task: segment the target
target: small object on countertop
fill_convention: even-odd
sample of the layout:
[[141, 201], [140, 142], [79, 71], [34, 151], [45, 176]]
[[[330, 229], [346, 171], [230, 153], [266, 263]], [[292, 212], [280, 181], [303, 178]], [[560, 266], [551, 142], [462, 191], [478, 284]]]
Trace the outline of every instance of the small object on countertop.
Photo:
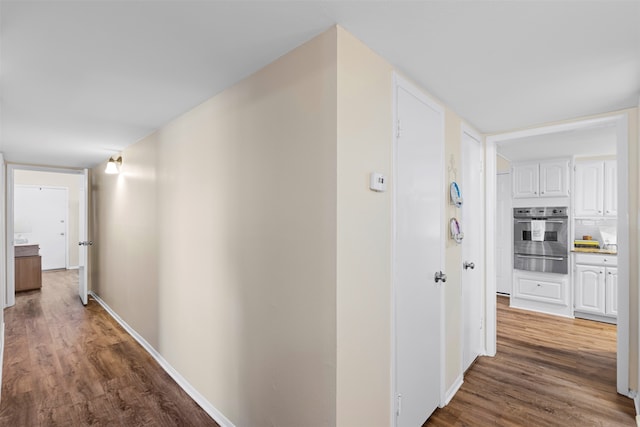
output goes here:
[[600, 247], [599, 241], [589, 240], [574, 240], [574, 247], [579, 248], [594, 248], [599, 249]]
[[591, 235], [583, 235], [583, 240], [591, 240], [593, 239]]

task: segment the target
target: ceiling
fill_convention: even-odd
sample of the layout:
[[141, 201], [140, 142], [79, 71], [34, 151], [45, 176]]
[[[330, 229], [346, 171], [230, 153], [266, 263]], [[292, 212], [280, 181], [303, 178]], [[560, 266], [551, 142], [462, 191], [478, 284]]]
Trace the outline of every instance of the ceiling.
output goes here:
[[506, 159], [512, 162], [568, 157], [591, 157], [616, 155], [617, 129], [615, 124], [579, 129], [526, 137], [517, 138], [497, 143], [497, 152]]
[[639, 106], [640, 87], [640, 1], [409, 1], [294, 2], [272, 1], [12, 1], [0, 0], [0, 150], [8, 161], [72, 167], [92, 167], [176, 117], [334, 25], [338, 23], [484, 133], [496, 133], [553, 121]]

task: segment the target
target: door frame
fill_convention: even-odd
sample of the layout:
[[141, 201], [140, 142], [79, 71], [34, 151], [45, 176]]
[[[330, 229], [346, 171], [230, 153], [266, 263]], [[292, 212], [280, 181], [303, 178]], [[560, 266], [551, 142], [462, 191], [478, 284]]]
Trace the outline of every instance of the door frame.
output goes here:
[[[509, 252], [513, 252], [513, 228], [511, 225], [508, 229], [508, 244]], [[497, 187], [497, 177], [501, 175], [502, 176], [508, 175], [510, 183], [510, 188], [513, 188], [512, 181], [512, 171], [506, 172], [496, 172], [496, 189]], [[513, 270], [513, 259], [511, 256], [509, 259], [509, 270]], [[509, 282], [511, 290], [508, 295], [510, 299], [513, 287], [513, 282], [512, 277], [510, 282]], [[511, 163], [511, 160], [505, 158], [505, 157], [501, 155], [499, 156]], [[510, 215], [512, 215], [512, 208], [510, 205]], [[496, 205], [497, 203], [497, 190], [496, 192]], [[572, 229], [568, 232], [572, 233]], [[497, 294], [497, 287], [496, 292]]]
[[[445, 165], [445, 109], [430, 98], [412, 83], [393, 71], [392, 86], [392, 163], [392, 215], [391, 282], [391, 382], [391, 394], [390, 399], [391, 403], [390, 424], [393, 427], [397, 426], [397, 409], [396, 366], [397, 362], [396, 353], [396, 287], [397, 283], [396, 274], [396, 207], [395, 200], [397, 177], [397, 169], [398, 119], [397, 115], [398, 99], [398, 88], [401, 87], [441, 114], [441, 131], [442, 137], [441, 164]], [[439, 331], [440, 351], [439, 393], [440, 397], [439, 407], [444, 407], [446, 403], [445, 374], [446, 355], [445, 351], [444, 296], [443, 284], [438, 287], [439, 298], [441, 307]], [[442, 231], [446, 226], [446, 216], [445, 203], [448, 187], [444, 185], [446, 181], [444, 165], [440, 174], [442, 174], [441, 204], [440, 208], [442, 225], [440, 224]], [[440, 242], [440, 270], [445, 272], [445, 254], [447, 234], [441, 231], [442, 235]]]
[[[486, 259], [486, 254], [480, 254], [485, 256], [483, 259], [479, 259], [476, 266], [479, 270], [479, 275], [481, 282], [481, 291], [480, 314], [482, 318], [482, 328], [480, 342], [481, 346], [479, 356], [483, 356], [487, 354], [486, 329], [486, 316], [483, 309], [486, 305], [486, 278], [484, 274]], [[485, 194], [479, 195], [480, 205], [480, 217], [479, 221], [480, 227], [480, 249], [486, 247], [486, 239], [485, 230], [486, 226], [485, 215]], [[477, 141], [480, 146], [481, 153], [485, 152], [484, 142], [482, 136], [477, 131], [466, 124], [462, 122], [461, 129], [461, 142], [465, 134]], [[464, 310], [461, 310], [461, 348], [464, 353], [464, 328], [465, 320]], [[481, 154], [480, 183], [484, 182], [486, 174], [485, 160]], [[464, 376], [464, 354], [461, 358], [461, 368], [462, 376]], [[464, 165], [463, 159], [465, 155], [465, 150], [461, 146], [461, 164]], [[463, 292], [463, 286], [461, 282], [461, 297], [464, 298]], [[484, 194], [487, 190], [480, 184]], [[462, 307], [464, 307], [464, 299], [461, 300]]]
[[15, 279], [14, 248], [14, 189], [15, 181], [14, 172], [17, 170], [58, 173], [80, 175], [84, 175], [85, 171], [84, 169], [69, 168], [29, 165], [14, 163], [8, 163], [6, 169], [6, 237], [5, 241], [6, 267], [6, 280], [4, 288], [1, 290], [5, 298], [5, 308], [15, 305]]
[[619, 258], [623, 262], [618, 262], [619, 282], [618, 300], [619, 304], [617, 331], [617, 393], [631, 397], [629, 386], [629, 306], [629, 268], [630, 264], [629, 251], [629, 168], [626, 160], [629, 156], [629, 120], [627, 111], [602, 117], [578, 120], [559, 124], [542, 126], [525, 130], [487, 136], [486, 141], [486, 242], [486, 317], [487, 321], [486, 338], [488, 355], [495, 356], [497, 336], [496, 323], [496, 276], [495, 241], [491, 236], [495, 236], [496, 186], [496, 143], [512, 139], [549, 134], [572, 130], [587, 129], [594, 126], [611, 125], [616, 126], [617, 136], [616, 154], [617, 162], [618, 194], [618, 238]]

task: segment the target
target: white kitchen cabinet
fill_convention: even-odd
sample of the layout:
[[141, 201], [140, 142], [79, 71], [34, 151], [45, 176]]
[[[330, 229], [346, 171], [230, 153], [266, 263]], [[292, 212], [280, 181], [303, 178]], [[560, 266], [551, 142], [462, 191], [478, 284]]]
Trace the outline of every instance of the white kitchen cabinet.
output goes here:
[[512, 170], [513, 180], [513, 198], [558, 197], [569, 197], [569, 160], [549, 160], [532, 163], [523, 163], [514, 165]]
[[513, 167], [512, 175], [513, 177], [513, 198], [521, 198], [538, 197], [539, 187], [539, 163], [520, 164]]
[[544, 162], [540, 162], [539, 170], [540, 176], [540, 197], [565, 197], [569, 196], [569, 187], [568, 183], [569, 167], [569, 161], [546, 161]]
[[603, 193], [604, 201], [604, 216], [615, 217], [617, 216], [617, 207], [618, 203], [617, 196], [617, 161], [615, 160], [604, 161], [604, 189]]
[[618, 293], [617, 268], [608, 267], [606, 268], [605, 281], [605, 314], [609, 316], [617, 316], [618, 312]]
[[512, 307], [569, 317], [573, 314], [570, 302], [571, 298], [569, 276], [565, 274], [547, 273], [534, 272], [519, 270], [514, 270], [513, 281], [513, 287], [510, 303]]
[[603, 212], [604, 196], [603, 197], [604, 187], [604, 162], [587, 162], [585, 163], [576, 163], [575, 168], [575, 176], [574, 180], [575, 184], [574, 198], [575, 212], [575, 216], [602, 216]]
[[574, 290], [575, 296], [574, 309], [577, 311], [602, 315], [605, 315], [605, 267], [600, 266], [580, 265], [576, 265], [575, 269], [574, 284]]
[[617, 271], [617, 257], [612, 255], [575, 253], [574, 258], [575, 265], [573, 278], [574, 286], [574, 313], [576, 317], [584, 317], [589, 319], [610, 322], [614, 322], [617, 317], [618, 294]]
[[600, 217], [604, 216], [613, 217], [617, 217], [617, 165], [616, 160], [605, 161], [577, 162], [575, 166], [575, 176], [574, 180], [575, 184], [574, 203], [575, 208], [574, 213], [576, 217]]

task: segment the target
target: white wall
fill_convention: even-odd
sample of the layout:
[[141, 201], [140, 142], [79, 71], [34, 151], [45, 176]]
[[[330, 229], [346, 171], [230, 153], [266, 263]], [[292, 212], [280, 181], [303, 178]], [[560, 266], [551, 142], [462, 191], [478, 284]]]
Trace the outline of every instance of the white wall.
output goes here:
[[510, 172], [511, 168], [510, 161], [505, 158], [499, 154], [496, 157], [496, 169], [497, 173], [506, 172]]
[[180, 117], [122, 153], [124, 162], [120, 177], [106, 176], [101, 165], [93, 170], [95, 229], [93, 289], [226, 417], [239, 426], [331, 426], [336, 420], [336, 29], [331, 29]]
[[391, 238], [392, 186], [384, 193], [371, 192], [368, 187], [369, 172], [382, 172], [388, 177], [392, 177], [392, 66], [340, 27], [338, 33], [337, 209], [337, 425], [347, 427], [386, 425], [391, 413]]
[[[378, 170], [392, 177], [392, 66], [342, 29], [333, 28], [180, 117], [123, 152], [123, 172], [117, 177], [104, 175], [104, 164], [94, 168], [93, 205], [94, 234], [92, 288], [184, 377], [222, 413], [238, 426], [344, 426], [387, 425], [392, 418], [391, 391], [391, 190], [381, 194], [368, 190], [368, 173]], [[446, 388], [460, 378], [461, 339], [460, 248], [450, 244], [445, 255], [449, 276], [446, 295]], [[446, 158], [459, 159], [462, 119], [447, 109]]]

